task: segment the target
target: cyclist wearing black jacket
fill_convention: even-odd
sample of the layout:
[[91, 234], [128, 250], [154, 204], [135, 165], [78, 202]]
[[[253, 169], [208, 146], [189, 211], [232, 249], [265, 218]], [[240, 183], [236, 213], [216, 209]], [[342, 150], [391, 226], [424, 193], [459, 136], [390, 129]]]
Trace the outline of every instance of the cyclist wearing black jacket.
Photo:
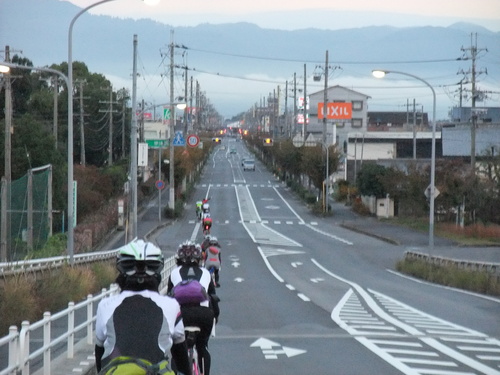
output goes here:
[[197, 280], [205, 288], [210, 300], [197, 304], [181, 305], [182, 316], [185, 326], [196, 326], [200, 328], [200, 332], [197, 336], [196, 347], [199, 357], [203, 375], [210, 375], [211, 356], [208, 350], [208, 343], [212, 330], [213, 326], [218, 320], [219, 315], [218, 296], [217, 298], [215, 287], [211, 279], [210, 273], [204, 268], [199, 266], [202, 258], [201, 246], [192, 242], [187, 241], [179, 246], [176, 256], [178, 266], [172, 270], [171, 274], [168, 281], [168, 295], [176, 285], [185, 280]]

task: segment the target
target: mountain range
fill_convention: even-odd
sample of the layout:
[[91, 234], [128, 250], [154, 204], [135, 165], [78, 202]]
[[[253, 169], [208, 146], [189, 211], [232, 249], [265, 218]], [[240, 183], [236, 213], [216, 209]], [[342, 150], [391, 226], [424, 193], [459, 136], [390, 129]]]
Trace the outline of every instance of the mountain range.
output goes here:
[[[188, 76], [199, 82], [201, 89], [220, 113], [227, 117], [246, 110], [266, 96], [276, 94], [279, 85], [282, 97], [288, 80], [288, 89], [292, 89], [294, 72], [298, 86], [302, 88], [305, 64], [308, 93], [322, 90], [322, 83], [313, 81], [312, 76], [324, 72], [325, 51], [329, 51], [329, 83], [342, 85], [371, 96], [371, 109], [385, 110], [401, 104], [410, 96], [419, 84], [405, 82], [406, 91], [379, 89], [384, 85], [371, 77], [371, 69], [382, 68], [410, 73], [426, 78], [435, 88], [439, 98], [438, 118], [445, 117], [449, 107], [459, 104], [456, 94], [458, 83], [470, 69], [472, 61], [463, 59], [470, 55], [477, 36], [478, 59], [476, 68], [479, 73], [489, 71], [480, 77], [481, 88], [491, 92], [484, 105], [499, 106], [500, 66], [500, 32], [493, 32], [478, 25], [458, 23], [447, 27], [414, 27], [400, 28], [385, 26], [332, 30], [310, 28], [292, 31], [264, 29], [250, 23], [216, 24], [205, 23], [194, 27], [173, 27], [163, 23], [146, 19], [136, 20], [94, 15], [85, 12], [75, 23], [72, 37], [73, 61], [83, 61], [91, 72], [104, 74], [116, 88], [131, 87], [134, 34], [138, 36], [138, 98], [155, 103], [169, 102], [169, 44], [176, 44], [174, 64], [188, 69]], [[0, 0], [0, 50], [8, 44], [12, 55], [19, 54], [31, 60], [35, 66], [44, 66], [67, 61], [68, 35], [69, 23], [81, 9], [69, 3], [57, 0]], [[181, 95], [185, 85], [182, 74], [186, 69], [176, 69], [175, 84], [176, 95]], [[429, 97], [420, 99], [430, 108]]]

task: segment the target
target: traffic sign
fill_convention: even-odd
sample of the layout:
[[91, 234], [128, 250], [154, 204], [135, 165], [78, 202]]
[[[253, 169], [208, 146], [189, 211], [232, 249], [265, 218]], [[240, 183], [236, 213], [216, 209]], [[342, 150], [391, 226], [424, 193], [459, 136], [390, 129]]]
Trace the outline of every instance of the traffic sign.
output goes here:
[[170, 108], [164, 108], [163, 113], [163, 117], [165, 120], [169, 120], [171, 117], [171, 113]]
[[182, 135], [182, 131], [181, 133], [180, 131], [175, 133], [173, 143], [174, 146], [185, 146], [186, 144], [186, 142]]
[[161, 180], [157, 180], [155, 184], [155, 185], [158, 190], [162, 190], [165, 186], [165, 183]]
[[187, 144], [191, 147], [195, 147], [199, 145], [200, 140], [198, 136], [194, 134], [192, 134], [188, 136], [187, 140]]
[[164, 148], [168, 147], [169, 141], [170, 140], [164, 139], [148, 139], [150, 140], [146, 140], [146, 142], [150, 148]]

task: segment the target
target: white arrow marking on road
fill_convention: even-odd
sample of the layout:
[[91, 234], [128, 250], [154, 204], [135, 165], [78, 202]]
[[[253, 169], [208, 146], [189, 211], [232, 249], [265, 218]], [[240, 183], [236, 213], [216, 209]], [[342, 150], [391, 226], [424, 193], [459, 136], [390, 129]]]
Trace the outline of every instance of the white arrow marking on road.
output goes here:
[[240, 264], [241, 263], [234, 261], [236, 262], [232, 262], [232, 266], [236, 268], [238, 268]]
[[262, 350], [267, 349], [272, 349], [273, 346], [282, 346], [278, 343], [277, 343], [265, 338], [260, 338], [250, 345], [250, 347], [260, 347]]
[[242, 278], [235, 278], [234, 280], [239, 283], [243, 282], [245, 280]]
[[277, 359], [279, 354], [285, 354], [288, 358], [302, 354], [306, 353], [308, 351], [299, 349], [287, 347], [284, 346], [280, 349], [272, 349], [276, 346], [281, 346], [281, 344], [272, 341], [264, 338], [260, 338], [250, 345], [253, 347], [260, 347], [266, 359]]
[[323, 278], [313, 278], [311, 279], [310, 279], [313, 283], [317, 283], [321, 281], [325, 281], [324, 280]]
[[296, 268], [304, 263], [300, 262], [293, 262], [291, 263], [292, 267]]

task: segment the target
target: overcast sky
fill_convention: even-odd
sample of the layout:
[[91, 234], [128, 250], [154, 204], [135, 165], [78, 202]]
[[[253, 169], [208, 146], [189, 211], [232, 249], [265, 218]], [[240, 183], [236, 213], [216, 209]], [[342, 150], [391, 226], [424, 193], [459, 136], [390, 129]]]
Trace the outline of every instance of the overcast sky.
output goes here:
[[[410, 26], [448, 26], [456, 22], [469, 22], [481, 25], [493, 31], [500, 31], [500, 0], [422, 0], [418, 1], [400, 0], [240, 0], [160, 0], [159, 4], [153, 7], [145, 4], [139, 0], [116, 0], [95, 7], [90, 13], [129, 18], [150, 18], [174, 26], [195, 26], [202, 23], [231, 23], [244, 21], [256, 24], [262, 27], [289, 30], [301, 29], [311, 27], [326, 29], [340, 29], [375, 25]], [[98, 1], [96, 0], [60, 0], [70, 2], [83, 8]]]

